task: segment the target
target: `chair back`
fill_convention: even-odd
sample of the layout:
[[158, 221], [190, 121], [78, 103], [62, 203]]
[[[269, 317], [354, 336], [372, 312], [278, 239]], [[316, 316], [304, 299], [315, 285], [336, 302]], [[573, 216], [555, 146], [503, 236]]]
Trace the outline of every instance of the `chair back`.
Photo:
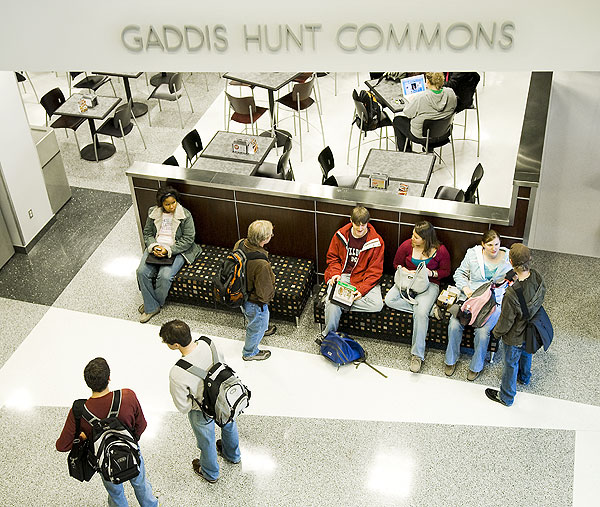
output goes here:
[[369, 117], [365, 106], [362, 101], [360, 101], [357, 91], [353, 90], [352, 94], [352, 98], [354, 102], [355, 108], [356, 117], [360, 118], [360, 124], [358, 124], [362, 132], [364, 130], [364, 126], [365, 120]]
[[312, 92], [314, 85], [314, 76], [313, 78], [303, 83], [299, 83], [295, 84], [292, 90], [292, 95], [294, 102], [300, 101], [301, 102], [309, 98]]
[[203, 147], [201, 139], [198, 132], [195, 128], [185, 136], [182, 141], [182, 146], [185, 152], [188, 159], [191, 160], [196, 155], [202, 151]]
[[479, 184], [483, 177], [484, 171], [480, 162], [476, 167], [474, 171], [472, 176], [470, 185], [464, 193], [464, 202], [475, 203], [475, 199]]
[[334, 168], [334, 160], [332, 152], [329, 146], [326, 146], [321, 152], [318, 157], [318, 160], [322, 170], [323, 175], [323, 179], [326, 179], [328, 177], [328, 173]]
[[452, 131], [453, 113], [449, 117], [440, 119], [428, 119], [424, 120], [422, 130], [422, 137], [425, 138], [429, 137], [430, 142], [441, 141], [445, 139], [449, 139]]
[[175, 156], [170, 156], [164, 161], [163, 161], [162, 165], [166, 165], [177, 166], [179, 165], [177, 159], [176, 160]]
[[324, 180], [322, 184], [328, 186], [332, 186], [337, 187], [338, 185], [338, 183], [335, 177], [336, 176], [331, 176]]
[[246, 97], [236, 97], [232, 96], [227, 92], [226, 95], [232, 108], [236, 113], [241, 114], [248, 115], [251, 107], [252, 114], [256, 114], [256, 106], [255, 102], [254, 97], [250, 96]]
[[181, 73], [175, 73], [170, 77], [168, 85], [170, 94], [171, 93], [175, 93], [179, 91], [182, 87], [183, 78]]
[[285, 144], [283, 149], [283, 153], [280, 157], [277, 164], [277, 174], [286, 174], [285, 170], [286, 166], [289, 166], [291, 170], [291, 165], [289, 164], [289, 160], [292, 148], [292, 141], [289, 137]]
[[58, 87], [53, 89], [48, 92], [40, 99], [40, 103], [45, 110], [50, 118], [54, 113], [65, 101], [64, 95]]
[[465, 202], [465, 193], [460, 189], [452, 187], [444, 186], [439, 186], [433, 199], [438, 199], [454, 201], [459, 202]]
[[132, 120], [132, 112], [131, 107], [129, 103], [118, 106], [113, 117], [113, 124], [115, 128], [119, 129], [123, 128], [123, 132], [131, 124]]

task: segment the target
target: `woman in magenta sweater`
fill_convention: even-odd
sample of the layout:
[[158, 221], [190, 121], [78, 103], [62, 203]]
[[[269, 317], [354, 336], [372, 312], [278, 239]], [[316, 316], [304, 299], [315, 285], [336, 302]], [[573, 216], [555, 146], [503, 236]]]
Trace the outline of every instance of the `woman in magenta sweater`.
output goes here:
[[437, 240], [435, 230], [429, 222], [423, 221], [415, 224], [411, 238], [403, 242], [399, 247], [395, 256], [393, 265], [396, 270], [398, 266], [407, 271], [414, 271], [420, 263], [425, 263], [430, 282], [426, 291], [414, 297], [414, 304], [403, 298], [395, 284], [389, 291], [385, 298], [385, 304], [395, 309], [413, 314], [413, 328], [410, 370], [416, 373], [420, 371], [425, 352], [425, 341], [427, 334], [429, 322], [429, 316], [438, 296], [440, 280], [450, 275], [450, 256], [447, 249]]

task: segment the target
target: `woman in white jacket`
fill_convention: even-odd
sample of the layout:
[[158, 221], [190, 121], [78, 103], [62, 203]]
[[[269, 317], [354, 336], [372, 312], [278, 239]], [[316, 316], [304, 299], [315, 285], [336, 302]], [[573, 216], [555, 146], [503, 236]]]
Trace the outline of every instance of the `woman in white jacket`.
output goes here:
[[[490, 229], [483, 234], [481, 244], [469, 249], [454, 275], [456, 287], [462, 291], [467, 298], [480, 286], [487, 282], [503, 280], [506, 273], [511, 270], [508, 249], [500, 246], [500, 237], [496, 231]], [[467, 380], [474, 381], [480, 374], [483, 369], [491, 331], [499, 318], [502, 299], [505, 290], [498, 289], [494, 292], [498, 306], [483, 326], [475, 329], [474, 338], [474, 353], [470, 363]], [[445, 374], [449, 376], [453, 375], [460, 353], [460, 348], [464, 327], [455, 316], [451, 316], [448, 327], [448, 343], [445, 356]]]

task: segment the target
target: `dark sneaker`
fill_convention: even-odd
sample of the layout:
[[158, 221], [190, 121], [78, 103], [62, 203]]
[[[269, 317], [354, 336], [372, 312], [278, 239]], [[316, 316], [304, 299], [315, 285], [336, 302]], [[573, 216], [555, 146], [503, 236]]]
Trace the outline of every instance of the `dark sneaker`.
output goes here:
[[274, 335], [277, 329], [275, 325], [269, 325], [268, 329], [265, 331], [264, 336], [269, 336]]
[[210, 479], [203, 474], [201, 470], [200, 460], [196, 458], [192, 462], [192, 466], [195, 473], [204, 479], [208, 482], [212, 484], [216, 483], [218, 479]]
[[508, 406], [501, 400], [499, 391], [494, 389], [488, 388], [486, 388], [485, 391], [486, 396], [491, 400], [501, 404], [501, 405]]
[[259, 351], [256, 355], [250, 356], [244, 356], [242, 357], [244, 361], [260, 361], [268, 359], [271, 356], [271, 352], [268, 350], [259, 350]]
[[228, 458], [224, 456], [222, 446], [222, 439], [217, 439], [216, 444], [217, 454], [227, 461], [233, 464], [239, 464], [240, 462], [239, 460], [234, 462], [234, 461], [229, 460]]

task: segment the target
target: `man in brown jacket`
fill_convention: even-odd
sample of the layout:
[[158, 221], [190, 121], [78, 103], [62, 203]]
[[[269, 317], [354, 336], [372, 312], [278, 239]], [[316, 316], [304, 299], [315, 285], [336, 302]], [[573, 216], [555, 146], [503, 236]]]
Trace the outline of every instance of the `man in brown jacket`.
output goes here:
[[257, 220], [250, 224], [248, 231], [248, 237], [237, 242], [234, 249], [241, 248], [248, 254], [259, 254], [259, 258], [248, 259], [246, 266], [248, 300], [242, 305], [242, 311], [247, 319], [246, 336], [242, 357], [244, 361], [257, 360], [264, 360], [270, 358], [271, 352], [267, 350], [259, 350], [258, 346], [263, 337], [273, 334], [276, 330], [275, 326], [269, 326], [269, 311], [268, 304], [273, 298], [275, 290], [275, 278], [268, 257], [268, 253], [264, 248], [274, 235], [272, 222], [264, 220]]

